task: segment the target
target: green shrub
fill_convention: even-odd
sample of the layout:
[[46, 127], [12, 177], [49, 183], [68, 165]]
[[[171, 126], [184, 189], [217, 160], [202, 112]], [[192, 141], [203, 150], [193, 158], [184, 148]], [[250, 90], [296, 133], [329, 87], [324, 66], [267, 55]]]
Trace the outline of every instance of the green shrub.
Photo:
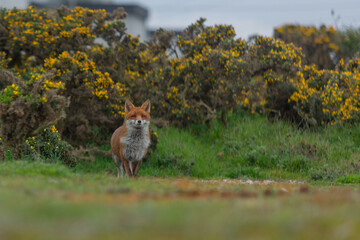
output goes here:
[[341, 58], [345, 59], [347, 60], [355, 57], [359, 57], [360, 51], [360, 28], [359, 28], [348, 27], [344, 29], [339, 31], [341, 36], [342, 42], [341, 54]]
[[342, 183], [353, 183], [357, 184], [360, 183], [360, 175], [356, 175], [350, 174], [348, 175], [339, 177], [337, 180], [337, 182]]
[[330, 167], [326, 165], [325, 166], [318, 168], [314, 168], [310, 169], [309, 174], [311, 179], [317, 181], [332, 181], [336, 179], [341, 175], [342, 175], [342, 170], [339, 168]]
[[60, 135], [58, 131], [54, 125], [51, 126], [42, 130], [40, 134], [27, 139], [25, 145], [24, 155], [29, 157], [34, 160], [41, 159], [52, 162], [56, 160], [61, 161], [68, 165], [72, 165], [75, 164], [75, 159], [71, 154], [72, 146], [66, 142], [62, 140]]

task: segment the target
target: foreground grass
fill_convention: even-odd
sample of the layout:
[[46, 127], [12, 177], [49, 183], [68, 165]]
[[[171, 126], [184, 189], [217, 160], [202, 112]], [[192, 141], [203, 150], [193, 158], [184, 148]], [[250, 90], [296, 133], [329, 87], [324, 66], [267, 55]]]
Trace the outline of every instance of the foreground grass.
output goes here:
[[[270, 121], [260, 116], [252, 116], [242, 113], [238, 113], [227, 116], [228, 125], [224, 126], [221, 121], [213, 121], [209, 127], [202, 125], [193, 125], [186, 129], [168, 128], [156, 129], [159, 136], [158, 148], [152, 156], [150, 161], [141, 165], [140, 176], [158, 176], [162, 177], [175, 176], [187, 176], [206, 179], [215, 178], [272, 179], [300, 179], [312, 181], [347, 183], [360, 183], [360, 125], [349, 127], [335, 126], [316, 130], [304, 129], [298, 129], [292, 124], [281, 121]], [[73, 171], [81, 173], [99, 173], [110, 172], [115, 175], [115, 169], [111, 159], [98, 157], [95, 162], [81, 162]]]
[[307, 186], [300, 184], [290, 184], [286, 182], [274, 183], [244, 184], [240, 181], [226, 182], [219, 180], [208, 181], [184, 178], [165, 178], [143, 177], [136, 179], [118, 179], [110, 174], [84, 173], [80, 174], [60, 164], [52, 164], [40, 162], [10, 161], [0, 163], [0, 239], [158, 239], [334, 239], [357, 239], [360, 233], [360, 204], [360, 189], [355, 186], [342, 187], [320, 186]]

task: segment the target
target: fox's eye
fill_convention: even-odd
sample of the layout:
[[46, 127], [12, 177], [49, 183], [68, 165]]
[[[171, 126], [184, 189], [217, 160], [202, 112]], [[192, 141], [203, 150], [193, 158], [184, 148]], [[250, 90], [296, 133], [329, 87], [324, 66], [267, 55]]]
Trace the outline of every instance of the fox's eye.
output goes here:
[[131, 115], [130, 118], [136, 118], [136, 115]]
[[142, 115], [142, 118], [146, 118], [146, 116], [144, 115]]

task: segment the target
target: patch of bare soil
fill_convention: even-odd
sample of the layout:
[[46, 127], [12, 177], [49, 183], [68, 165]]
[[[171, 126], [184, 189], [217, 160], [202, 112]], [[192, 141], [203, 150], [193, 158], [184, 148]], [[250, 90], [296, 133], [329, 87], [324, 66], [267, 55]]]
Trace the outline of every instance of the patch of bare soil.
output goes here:
[[[276, 182], [271, 180], [256, 181], [246, 180], [215, 180], [183, 179], [168, 179], [154, 178], [145, 180], [157, 185], [165, 190], [157, 191], [140, 191], [125, 187], [115, 188], [110, 188], [103, 194], [84, 193], [82, 194], [67, 194], [62, 197], [72, 202], [88, 202], [127, 203], [131, 203], [148, 200], [155, 201], [193, 200], [203, 200], [242, 199], [249, 198], [272, 197], [289, 196], [297, 194], [314, 194], [316, 191], [303, 182], [293, 181]], [[142, 181], [141, 178], [134, 181]]]

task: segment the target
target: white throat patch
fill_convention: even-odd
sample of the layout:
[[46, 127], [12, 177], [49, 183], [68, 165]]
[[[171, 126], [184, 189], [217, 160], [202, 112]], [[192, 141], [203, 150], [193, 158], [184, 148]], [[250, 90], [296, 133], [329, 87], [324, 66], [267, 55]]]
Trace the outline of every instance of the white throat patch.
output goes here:
[[126, 120], [127, 134], [119, 140], [124, 146], [123, 153], [125, 158], [129, 161], [141, 161], [145, 154], [145, 150], [149, 147], [150, 143], [148, 136], [150, 121], [142, 120]]

